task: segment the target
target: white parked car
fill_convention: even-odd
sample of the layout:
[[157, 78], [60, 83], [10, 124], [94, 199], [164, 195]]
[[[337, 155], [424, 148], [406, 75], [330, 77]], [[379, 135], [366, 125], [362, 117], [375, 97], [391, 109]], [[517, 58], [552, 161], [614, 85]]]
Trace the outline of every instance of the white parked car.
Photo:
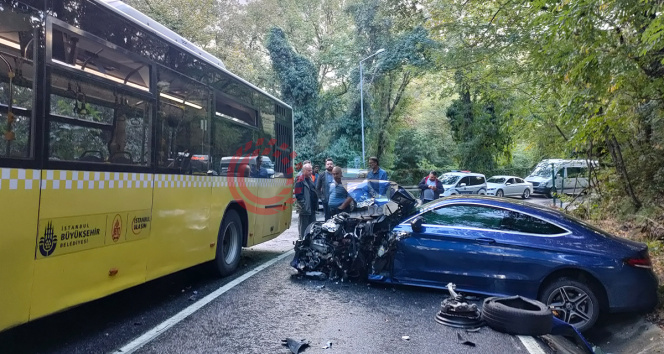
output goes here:
[[439, 177], [439, 179], [442, 183], [444, 188], [444, 193], [440, 195], [443, 197], [461, 194], [474, 194], [485, 195], [487, 190], [486, 178], [483, 174], [475, 173], [468, 171], [455, 171], [446, 173]]
[[493, 176], [487, 180], [487, 195], [493, 195], [498, 197], [511, 196], [518, 196], [528, 200], [533, 191], [533, 184], [519, 177], [513, 176]]

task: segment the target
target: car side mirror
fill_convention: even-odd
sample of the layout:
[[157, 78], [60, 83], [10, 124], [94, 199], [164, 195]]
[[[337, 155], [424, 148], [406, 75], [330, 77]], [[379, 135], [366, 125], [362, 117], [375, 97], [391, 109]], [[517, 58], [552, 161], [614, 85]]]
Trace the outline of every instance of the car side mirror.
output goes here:
[[422, 217], [416, 217], [415, 219], [411, 221], [411, 227], [414, 232], [421, 232], [423, 229], [423, 221], [424, 221]]
[[462, 183], [458, 186], [463, 187], [467, 186], [466, 185], [466, 183]]
[[511, 185], [512, 183], [507, 182], [505, 185]]

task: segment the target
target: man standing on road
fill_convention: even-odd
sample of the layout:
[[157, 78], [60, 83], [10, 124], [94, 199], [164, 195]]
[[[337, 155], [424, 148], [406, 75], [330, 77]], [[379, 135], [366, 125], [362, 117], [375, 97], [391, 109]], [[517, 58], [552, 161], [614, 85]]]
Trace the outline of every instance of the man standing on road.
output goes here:
[[346, 189], [343, 185], [341, 180], [343, 175], [341, 167], [335, 166], [332, 172], [334, 180], [329, 187], [330, 191], [328, 205], [330, 217], [342, 212], [348, 212], [350, 204], [352, 199], [349, 195]]
[[316, 221], [316, 211], [318, 207], [318, 199], [316, 189], [311, 180], [312, 168], [310, 162], [303, 165], [301, 172], [303, 173], [297, 178], [295, 185], [294, 192], [299, 209], [299, 234], [302, 239], [307, 226]]
[[324, 210], [325, 220], [328, 220], [330, 217], [330, 211], [328, 205], [328, 200], [330, 192], [330, 186], [334, 181], [334, 177], [332, 173], [334, 166], [333, 160], [331, 158], [327, 158], [325, 162], [325, 171], [319, 175], [318, 180], [316, 185], [316, 189], [322, 202]]
[[421, 197], [423, 204], [439, 198], [444, 189], [442, 182], [437, 179], [438, 175], [436, 171], [431, 171], [429, 175], [423, 178], [423, 179], [418, 186], [421, 191]]
[[385, 195], [387, 185], [385, 185], [379, 188], [379, 184], [377, 181], [388, 181], [388, 176], [386, 171], [379, 167], [379, 161], [377, 157], [369, 157], [369, 170], [366, 177], [369, 181], [369, 185], [373, 191], [379, 195]]

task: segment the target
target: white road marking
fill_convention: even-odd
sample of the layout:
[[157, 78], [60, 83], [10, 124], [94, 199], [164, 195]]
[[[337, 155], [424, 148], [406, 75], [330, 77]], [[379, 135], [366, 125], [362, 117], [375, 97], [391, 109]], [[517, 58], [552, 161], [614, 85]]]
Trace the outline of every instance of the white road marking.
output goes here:
[[115, 354], [121, 354], [132, 353], [151, 341], [172, 327], [214, 300], [218, 297], [246, 280], [279, 261], [295, 253], [291, 250], [267, 262], [260, 265], [234, 280], [216, 290], [163, 322], [119, 349], [113, 352]]
[[537, 341], [533, 337], [529, 336], [518, 335], [517, 337], [519, 338], [526, 349], [529, 353], [534, 354], [546, 354]]

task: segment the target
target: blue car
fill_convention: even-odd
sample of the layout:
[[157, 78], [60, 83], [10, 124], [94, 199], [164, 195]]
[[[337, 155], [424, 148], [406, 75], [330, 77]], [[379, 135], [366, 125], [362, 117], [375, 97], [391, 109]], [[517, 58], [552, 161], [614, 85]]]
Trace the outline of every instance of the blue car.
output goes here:
[[613, 236], [584, 222], [554, 210], [523, 202], [479, 196], [447, 197], [421, 206], [391, 230], [393, 238], [398, 240], [392, 255], [391, 268], [378, 274], [369, 275], [370, 280], [444, 289], [449, 282], [456, 284], [458, 290], [489, 295], [520, 295], [539, 300], [552, 307], [555, 315], [583, 331], [591, 327], [596, 321], [600, 312], [631, 312], [651, 310], [656, 304], [658, 281], [652, 269], [647, 245]]

